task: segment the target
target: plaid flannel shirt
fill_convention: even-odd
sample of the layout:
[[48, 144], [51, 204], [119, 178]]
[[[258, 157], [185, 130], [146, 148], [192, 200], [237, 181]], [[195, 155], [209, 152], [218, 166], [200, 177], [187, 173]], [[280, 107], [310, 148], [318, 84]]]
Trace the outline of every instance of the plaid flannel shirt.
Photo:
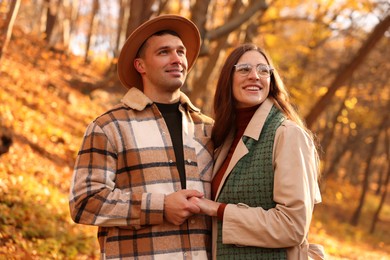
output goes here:
[[[179, 226], [168, 223], [163, 216], [165, 195], [181, 190], [180, 177], [176, 166], [174, 150], [167, 126], [156, 105], [139, 90], [132, 87], [118, 105], [96, 119], [88, 126], [76, 161], [70, 193], [69, 203], [72, 219], [77, 223], [99, 226], [98, 235], [102, 259], [208, 259], [211, 248], [210, 219], [203, 215], [195, 215]], [[183, 116], [183, 141], [187, 189], [194, 189], [204, 193], [209, 199], [213, 164], [213, 146], [211, 141], [212, 119], [200, 113], [182, 92], [179, 106]]]

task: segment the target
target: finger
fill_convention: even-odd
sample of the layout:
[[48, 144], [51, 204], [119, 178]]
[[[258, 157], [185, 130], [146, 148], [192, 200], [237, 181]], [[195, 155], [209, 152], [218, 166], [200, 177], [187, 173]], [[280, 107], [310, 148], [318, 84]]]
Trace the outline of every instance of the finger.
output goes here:
[[198, 197], [200, 198], [204, 196], [204, 194], [196, 190], [182, 190], [182, 193], [187, 197], [185, 198], [194, 197]]
[[198, 197], [192, 197], [188, 199], [188, 201], [197, 205], [199, 204], [200, 200]]
[[188, 205], [187, 210], [193, 214], [197, 214], [200, 213], [201, 209], [200, 211], [200, 206], [199, 208], [196, 204], [189, 202]]

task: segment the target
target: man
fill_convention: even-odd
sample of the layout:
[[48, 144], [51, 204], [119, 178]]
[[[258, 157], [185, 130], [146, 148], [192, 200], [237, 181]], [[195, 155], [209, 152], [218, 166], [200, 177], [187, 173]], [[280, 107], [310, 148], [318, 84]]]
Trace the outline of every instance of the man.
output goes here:
[[206, 216], [199, 214], [200, 209], [188, 200], [192, 197], [210, 197], [210, 183], [212, 175], [212, 160], [213, 146], [210, 138], [213, 121], [201, 113], [180, 90], [184, 83], [188, 72], [196, 61], [200, 48], [200, 37], [198, 29], [191, 21], [177, 15], [163, 15], [146, 22], [136, 29], [129, 37], [123, 47], [118, 60], [118, 75], [123, 85], [129, 89], [119, 104], [96, 119], [88, 126], [76, 161], [70, 196], [70, 210], [73, 220], [77, 223], [99, 226], [98, 235], [102, 259], [208, 259], [210, 251], [210, 221]]

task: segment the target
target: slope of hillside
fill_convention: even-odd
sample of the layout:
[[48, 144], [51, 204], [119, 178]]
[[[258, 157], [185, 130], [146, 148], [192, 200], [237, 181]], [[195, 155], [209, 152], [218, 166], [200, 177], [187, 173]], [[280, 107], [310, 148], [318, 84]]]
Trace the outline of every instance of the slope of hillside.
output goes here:
[[79, 58], [66, 56], [60, 52], [46, 51], [45, 43], [34, 37], [25, 35], [20, 31], [15, 31], [15, 36], [1, 62], [0, 99], [0, 118], [1, 128], [11, 132], [13, 143], [8, 153], [1, 155], [0, 161], [0, 260], [5, 254], [15, 259], [39, 259], [43, 257], [56, 259], [69, 258], [79, 259], [86, 258], [90, 259], [98, 257], [95, 229], [73, 224], [69, 217], [67, 196], [75, 157], [86, 125], [108, 105], [92, 100], [86, 95], [79, 92], [87, 86], [92, 85], [100, 79], [100, 75], [91, 67], [84, 66]]

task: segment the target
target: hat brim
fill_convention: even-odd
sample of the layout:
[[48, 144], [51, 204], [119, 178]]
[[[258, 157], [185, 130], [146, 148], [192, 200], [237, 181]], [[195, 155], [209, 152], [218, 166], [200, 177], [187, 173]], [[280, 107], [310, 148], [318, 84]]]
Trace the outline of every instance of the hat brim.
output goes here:
[[183, 17], [176, 15], [161, 15], [144, 23], [134, 30], [125, 42], [119, 55], [117, 67], [119, 79], [126, 88], [138, 87], [137, 88], [143, 90], [143, 85], [141, 76], [135, 68], [133, 63], [137, 53], [144, 41], [157, 32], [164, 30], [171, 30], [176, 32], [179, 36], [187, 50], [186, 49], [186, 54], [188, 65], [188, 71], [190, 71], [196, 60], [199, 54], [201, 41], [199, 31], [193, 22]]

